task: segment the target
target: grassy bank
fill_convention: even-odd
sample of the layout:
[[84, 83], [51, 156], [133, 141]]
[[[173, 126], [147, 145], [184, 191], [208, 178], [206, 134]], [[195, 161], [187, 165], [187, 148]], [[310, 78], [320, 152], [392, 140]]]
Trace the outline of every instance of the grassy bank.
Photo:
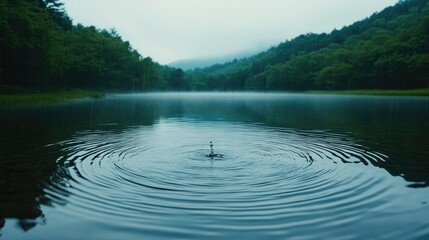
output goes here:
[[332, 91], [309, 91], [306, 93], [315, 94], [331, 94], [352, 95], [361, 95], [382, 96], [429, 96], [429, 87], [424, 89], [402, 90], [382, 90], [378, 89], [360, 90], [354, 90]]
[[0, 105], [38, 105], [42, 104], [51, 103], [61, 102], [74, 99], [87, 98], [100, 98], [104, 96], [104, 93], [92, 91], [77, 89], [68, 89], [66, 90], [61, 90], [37, 92], [21, 93], [0, 93]]

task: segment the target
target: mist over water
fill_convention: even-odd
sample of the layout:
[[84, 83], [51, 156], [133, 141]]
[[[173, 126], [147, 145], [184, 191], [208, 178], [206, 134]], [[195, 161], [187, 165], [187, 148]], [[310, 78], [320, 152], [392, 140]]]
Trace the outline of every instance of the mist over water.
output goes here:
[[[9, 108], [1, 109], [1, 176], [0, 219], [6, 219], [0, 234], [7, 238], [18, 239], [55, 239], [64, 238], [121, 239], [125, 238], [176, 239], [274, 239], [297, 238], [376, 238], [417, 239], [429, 236], [428, 204], [429, 200], [429, 168], [427, 144], [429, 140], [429, 101], [424, 98], [361, 97], [284, 94], [221, 93], [166, 93], [158, 94], [115, 95], [99, 100], [79, 101], [62, 105], [24, 109]], [[209, 141], [213, 141], [215, 153], [223, 154], [224, 158], [209, 158]]]

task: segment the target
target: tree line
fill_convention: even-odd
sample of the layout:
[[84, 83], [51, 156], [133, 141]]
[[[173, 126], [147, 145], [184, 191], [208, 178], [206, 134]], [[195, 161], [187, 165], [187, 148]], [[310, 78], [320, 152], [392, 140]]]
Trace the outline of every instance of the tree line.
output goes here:
[[188, 72], [188, 78], [193, 88], [199, 90], [251, 90], [266, 91], [287, 90], [291, 91], [314, 90], [381, 89], [402, 89], [425, 88], [429, 87], [429, 5], [428, 0], [403, 0], [379, 13], [374, 14], [370, 17], [339, 30], [335, 30], [328, 34], [305, 34], [281, 44], [255, 56]]
[[64, 9], [63, 3], [58, 0], [0, 0], [0, 85], [9, 85], [40, 89], [47, 88], [81, 88], [103, 90], [133, 90], [137, 91], [158, 90], [171, 90], [186, 89], [183, 70], [162, 66], [155, 62], [149, 57], [143, 57], [126, 41], [114, 30], [97, 29], [93, 26], [74, 25]]
[[401, 0], [397, 4], [356, 23], [327, 34], [305, 34], [251, 57], [186, 72], [182, 70], [160, 65], [148, 57], [144, 57], [138, 52], [114, 30], [99, 29], [93, 26], [74, 25], [60, 0], [0, 0], [0, 86], [22, 86], [26, 88], [81, 88], [112, 91], [191, 90], [230, 90], [283, 91], [364, 89], [409, 89], [429, 87], [429, 0]]

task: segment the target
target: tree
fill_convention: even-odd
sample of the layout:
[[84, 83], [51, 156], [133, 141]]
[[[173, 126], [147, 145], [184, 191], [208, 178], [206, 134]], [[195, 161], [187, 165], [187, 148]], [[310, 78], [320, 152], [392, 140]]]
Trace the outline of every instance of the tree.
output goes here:
[[59, 0], [41, 0], [42, 5], [46, 8], [56, 23], [65, 30], [70, 30], [72, 27], [72, 21], [66, 13], [66, 12], [64, 8], [64, 3]]

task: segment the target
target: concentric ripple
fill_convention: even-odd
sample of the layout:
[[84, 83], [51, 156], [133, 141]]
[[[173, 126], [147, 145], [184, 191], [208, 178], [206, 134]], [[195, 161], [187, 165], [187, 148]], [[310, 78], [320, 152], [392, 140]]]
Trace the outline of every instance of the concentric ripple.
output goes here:
[[[45, 190], [47, 196], [56, 204], [67, 205], [67, 214], [83, 216], [104, 223], [107, 232], [121, 230], [154, 238], [172, 236], [179, 238], [215, 239], [238, 236], [248, 239], [272, 239], [297, 236], [316, 236], [322, 239], [339, 234], [350, 238], [366, 236], [364, 232], [351, 231], [353, 225], [370, 226], [367, 219], [376, 219], [379, 212], [391, 205], [386, 201], [392, 193], [393, 185], [375, 171], [383, 171], [371, 165], [376, 162], [386, 161], [387, 157], [380, 153], [370, 151], [347, 136], [321, 131], [302, 131], [236, 123], [216, 122], [200, 122], [183, 119], [162, 120], [151, 127], [136, 127], [121, 131], [87, 131], [76, 134], [72, 140], [59, 143], [64, 154], [57, 162], [59, 169], [53, 180], [53, 184]], [[214, 142], [215, 153], [225, 154], [224, 158], [207, 158], [210, 140]]]

